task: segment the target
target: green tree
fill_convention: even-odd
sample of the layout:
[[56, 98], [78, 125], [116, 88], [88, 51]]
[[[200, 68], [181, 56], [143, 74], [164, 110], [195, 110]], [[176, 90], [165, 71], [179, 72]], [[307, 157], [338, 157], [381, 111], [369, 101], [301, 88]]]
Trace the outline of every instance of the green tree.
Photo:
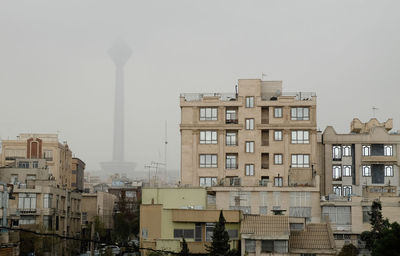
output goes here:
[[366, 244], [366, 248], [371, 251], [374, 247], [374, 243], [379, 239], [381, 238], [384, 230], [388, 229], [390, 225], [388, 219], [384, 218], [381, 212], [382, 208], [381, 203], [379, 200], [375, 200], [372, 205], [370, 214], [368, 213], [370, 217], [370, 222], [372, 227], [371, 231], [366, 231], [361, 234], [361, 240], [363, 240]]
[[385, 256], [400, 255], [400, 225], [396, 222], [392, 223], [391, 223], [389, 227], [384, 229], [381, 233], [380, 238], [375, 241], [374, 246], [372, 250], [372, 256]]
[[230, 253], [229, 238], [228, 232], [225, 229], [225, 225], [226, 221], [223, 215], [222, 210], [220, 213], [219, 220], [216, 224], [213, 233], [211, 246], [207, 246], [207, 252], [208, 250], [210, 256], [226, 256]]
[[185, 239], [183, 238], [181, 251], [180, 251], [179, 255], [182, 256], [189, 256], [189, 251], [188, 246]]
[[343, 245], [342, 249], [338, 255], [339, 256], [357, 256], [359, 252], [358, 248], [352, 244], [348, 244], [344, 246]]

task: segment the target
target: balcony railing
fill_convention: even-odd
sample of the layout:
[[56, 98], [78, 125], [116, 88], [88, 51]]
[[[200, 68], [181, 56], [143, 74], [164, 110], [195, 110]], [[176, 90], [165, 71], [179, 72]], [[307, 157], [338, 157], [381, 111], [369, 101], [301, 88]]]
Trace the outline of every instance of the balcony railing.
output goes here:
[[226, 119], [226, 124], [238, 124], [238, 119], [237, 119], [229, 118], [231, 119]]
[[290, 96], [295, 97], [296, 100], [312, 100], [312, 97], [316, 96], [316, 93], [314, 92], [283, 92], [278, 95], [274, 96], [263, 96], [260, 98], [264, 101], [269, 101], [273, 99], [276, 99], [276, 97], [283, 96]]
[[269, 169], [269, 164], [261, 164], [261, 168], [264, 169]]
[[217, 97], [222, 101], [236, 101], [237, 99], [237, 95], [234, 93], [184, 93], [179, 96], [182, 97], [186, 100], [184, 101], [200, 101], [205, 97]]

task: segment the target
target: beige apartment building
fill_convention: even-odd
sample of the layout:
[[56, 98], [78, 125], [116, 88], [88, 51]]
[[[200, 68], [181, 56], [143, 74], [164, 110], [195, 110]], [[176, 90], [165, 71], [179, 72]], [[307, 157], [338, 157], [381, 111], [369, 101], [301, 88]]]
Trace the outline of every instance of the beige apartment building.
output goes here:
[[399, 171], [400, 157], [400, 133], [391, 131], [392, 127], [392, 120], [381, 123], [374, 118], [365, 123], [356, 118], [351, 123], [350, 133], [344, 134], [339, 134], [329, 125], [325, 130], [320, 142], [322, 164], [325, 170], [321, 190], [321, 197], [322, 219], [330, 221], [338, 247], [350, 242], [357, 245], [360, 235], [363, 231], [370, 230], [369, 218], [368, 214], [373, 200], [378, 199], [382, 202], [382, 214], [391, 221], [400, 221], [399, 191], [400, 187]]
[[76, 189], [80, 191], [83, 191], [84, 187], [84, 176], [85, 164], [81, 159], [73, 157], [72, 160], [72, 165], [71, 176], [71, 180], [70, 178], [71, 185], [70, 185], [72, 189]]
[[[59, 142], [57, 134], [20, 134], [16, 140], [2, 140], [2, 153], [0, 161], [0, 166], [5, 166], [12, 165], [16, 159], [45, 159], [47, 168], [49, 169], [52, 176], [56, 181], [57, 185], [71, 188], [72, 153], [65, 141], [63, 144]], [[27, 164], [20, 160], [21, 167], [22, 167]], [[32, 162], [35, 166], [36, 162]]]
[[257, 79], [245, 79], [238, 82], [237, 93], [227, 94], [182, 94], [180, 98], [181, 114], [181, 182], [183, 186], [201, 186], [208, 187], [209, 208], [235, 210], [240, 209], [243, 213], [250, 214], [272, 215], [278, 211], [292, 217], [303, 217], [312, 222], [319, 222], [321, 217], [319, 204], [320, 192], [320, 170], [318, 163], [316, 112], [316, 94], [300, 92], [295, 93], [283, 92], [281, 81], [264, 81]]
[[315, 176], [320, 173], [317, 164], [316, 93], [290, 93], [282, 92], [282, 81], [264, 81], [257, 79], [240, 79], [238, 85], [238, 92], [230, 94], [182, 94], [180, 98], [181, 116], [181, 185], [206, 186], [225, 184], [247, 186], [257, 186], [270, 182], [277, 186], [315, 186]]

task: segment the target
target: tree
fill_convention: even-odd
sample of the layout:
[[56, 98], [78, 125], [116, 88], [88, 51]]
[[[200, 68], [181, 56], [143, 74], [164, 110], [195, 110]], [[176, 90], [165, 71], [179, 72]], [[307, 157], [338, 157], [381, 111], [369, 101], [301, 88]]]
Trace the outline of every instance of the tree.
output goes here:
[[370, 217], [370, 222], [372, 227], [371, 231], [366, 231], [361, 234], [361, 240], [363, 240], [366, 244], [366, 248], [371, 251], [373, 248], [376, 241], [381, 238], [384, 230], [388, 229], [390, 225], [388, 219], [384, 218], [381, 212], [382, 208], [381, 203], [379, 200], [375, 200], [372, 205], [370, 214], [368, 213]]
[[375, 241], [374, 246], [372, 250], [372, 256], [384, 256], [399, 255], [400, 253], [400, 225], [396, 222], [392, 223], [391, 223], [389, 227], [382, 231], [381, 235], [379, 239]]
[[183, 238], [182, 246], [181, 250], [179, 254], [179, 256], [189, 256], [189, 251], [188, 246], [185, 239]]
[[347, 244], [342, 247], [342, 249], [338, 255], [339, 256], [357, 256], [359, 252], [358, 248], [352, 244]]
[[225, 223], [226, 223], [222, 210], [220, 213], [219, 220], [216, 224], [213, 233], [211, 246], [207, 246], [207, 252], [208, 250], [210, 256], [227, 256], [230, 252], [229, 237], [228, 233], [225, 229]]

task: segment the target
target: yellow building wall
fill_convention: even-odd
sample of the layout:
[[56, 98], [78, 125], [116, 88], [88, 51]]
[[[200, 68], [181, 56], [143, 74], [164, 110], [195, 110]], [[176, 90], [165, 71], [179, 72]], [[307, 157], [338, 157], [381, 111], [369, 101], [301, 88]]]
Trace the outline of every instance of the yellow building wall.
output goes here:
[[204, 210], [206, 207], [206, 199], [207, 197], [205, 188], [142, 188], [142, 204], [162, 204], [164, 209], [172, 208], [193, 207], [202, 207]]

